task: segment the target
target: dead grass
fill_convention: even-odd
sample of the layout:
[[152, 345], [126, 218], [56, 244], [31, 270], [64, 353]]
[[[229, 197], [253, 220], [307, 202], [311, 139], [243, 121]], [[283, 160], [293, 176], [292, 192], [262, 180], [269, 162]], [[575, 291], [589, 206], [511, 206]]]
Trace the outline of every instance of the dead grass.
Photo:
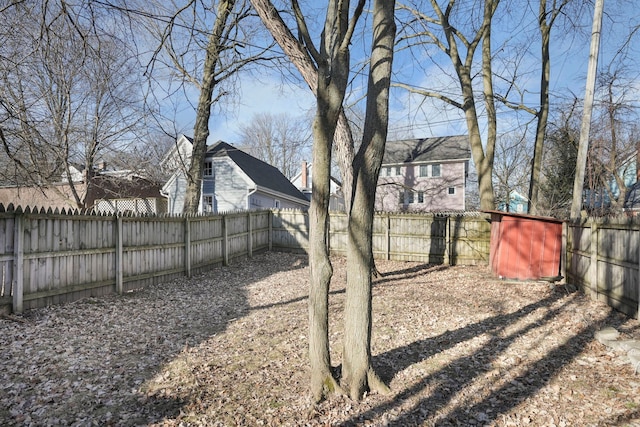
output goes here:
[[[306, 285], [309, 272], [304, 255], [268, 253], [189, 279], [181, 279], [127, 295], [93, 299], [27, 312], [20, 320], [0, 319], [0, 425], [62, 425], [253, 426], [257, 425], [326, 426], [497, 425], [582, 426], [640, 425], [640, 379], [621, 354], [611, 352], [594, 340], [594, 331], [607, 324], [617, 328], [626, 338], [640, 338], [639, 323], [563, 287], [539, 283], [506, 283], [494, 279], [481, 267], [446, 267], [396, 262], [377, 262], [383, 276], [376, 280], [374, 291], [373, 363], [392, 389], [391, 396], [369, 395], [358, 403], [339, 396], [311, 406], [308, 394]], [[334, 365], [340, 363], [345, 259], [335, 258], [331, 297], [331, 336]]]

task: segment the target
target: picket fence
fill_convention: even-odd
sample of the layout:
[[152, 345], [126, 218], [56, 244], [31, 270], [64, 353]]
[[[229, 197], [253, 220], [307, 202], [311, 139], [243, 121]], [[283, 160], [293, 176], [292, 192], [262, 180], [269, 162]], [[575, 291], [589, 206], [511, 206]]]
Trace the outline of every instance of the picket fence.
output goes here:
[[[306, 251], [308, 244], [308, 216], [304, 211], [272, 210], [196, 216], [111, 216], [89, 213], [14, 208], [6, 209], [0, 204], [0, 310], [19, 312], [33, 308], [72, 301], [87, 297], [126, 292], [230, 263], [236, 257], [246, 257], [263, 250]], [[373, 242], [375, 258], [450, 264], [488, 264], [490, 227], [485, 215], [378, 214], [375, 218]], [[331, 213], [329, 241], [332, 254], [346, 254], [346, 215], [339, 213]]]
[[32, 308], [72, 301], [91, 296], [100, 296], [116, 292], [122, 293], [185, 275], [189, 275], [220, 265], [227, 265], [234, 257], [251, 256], [254, 252], [270, 249], [270, 211], [258, 211], [202, 216], [150, 216], [146, 217], [106, 216], [98, 214], [30, 209], [6, 209], [0, 204], [0, 310], [19, 312]]

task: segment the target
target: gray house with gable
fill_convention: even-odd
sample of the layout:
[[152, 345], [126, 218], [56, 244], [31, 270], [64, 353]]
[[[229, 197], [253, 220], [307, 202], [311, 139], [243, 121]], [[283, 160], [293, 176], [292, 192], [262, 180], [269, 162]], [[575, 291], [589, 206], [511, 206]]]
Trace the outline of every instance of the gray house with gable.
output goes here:
[[[208, 148], [205, 156], [202, 181], [201, 197], [199, 211], [216, 213], [240, 210], [249, 210], [275, 208], [286, 208], [307, 209], [310, 202], [278, 169], [222, 141], [219, 141]], [[163, 158], [163, 166], [173, 172], [162, 189], [162, 193], [168, 200], [168, 212], [174, 214], [182, 213], [186, 190], [186, 172], [190, 163], [192, 148], [192, 139], [181, 135], [173, 149]]]

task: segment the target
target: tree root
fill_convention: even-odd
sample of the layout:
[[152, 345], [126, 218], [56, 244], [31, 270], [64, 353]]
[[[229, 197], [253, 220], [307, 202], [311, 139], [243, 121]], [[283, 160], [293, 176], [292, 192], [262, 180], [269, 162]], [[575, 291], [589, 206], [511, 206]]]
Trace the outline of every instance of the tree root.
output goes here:
[[364, 396], [366, 392], [374, 392], [383, 395], [388, 395], [391, 393], [391, 389], [383, 382], [371, 366], [367, 369], [365, 378], [362, 378], [358, 381], [342, 385], [349, 391], [348, 396], [351, 399], [357, 401], [361, 400]]
[[376, 392], [382, 395], [390, 395], [391, 391], [390, 387], [383, 382], [372, 367], [369, 367], [367, 374], [367, 380], [370, 391]]
[[323, 376], [322, 382], [315, 382], [312, 386], [312, 397], [314, 403], [319, 403], [332, 394], [344, 395], [344, 391], [341, 387], [338, 382], [331, 373], [328, 373]]

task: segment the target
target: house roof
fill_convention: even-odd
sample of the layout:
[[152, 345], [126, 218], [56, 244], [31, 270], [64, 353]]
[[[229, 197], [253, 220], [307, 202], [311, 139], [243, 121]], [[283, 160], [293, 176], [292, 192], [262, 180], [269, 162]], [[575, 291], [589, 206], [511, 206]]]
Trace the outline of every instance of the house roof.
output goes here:
[[228, 157], [237, 164], [249, 178], [257, 185], [301, 200], [308, 203], [308, 200], [278, 169], [266, 163], [223, 141], [219, 141], [208, 148], [206, 157]]
[[145, 198], [158, 198], [162, 197], [159, 185], [149, 180], [136, 176], [131, 176], [127, 178], [105, 175], [96, 175], [91, 180], [85, 201], [89, 207], [94, 204], [96, 200], [105, 199]]
[[471, 156], [468, 136], [464, 135], [439, 137], [415, 139], [410, 139], [394, 141], [387, 141], [385, 148], [385, 153], [383, 159], [383, 164], [393, 164], [423, 162], [429, 162], [447, 160], [468, 160]]

